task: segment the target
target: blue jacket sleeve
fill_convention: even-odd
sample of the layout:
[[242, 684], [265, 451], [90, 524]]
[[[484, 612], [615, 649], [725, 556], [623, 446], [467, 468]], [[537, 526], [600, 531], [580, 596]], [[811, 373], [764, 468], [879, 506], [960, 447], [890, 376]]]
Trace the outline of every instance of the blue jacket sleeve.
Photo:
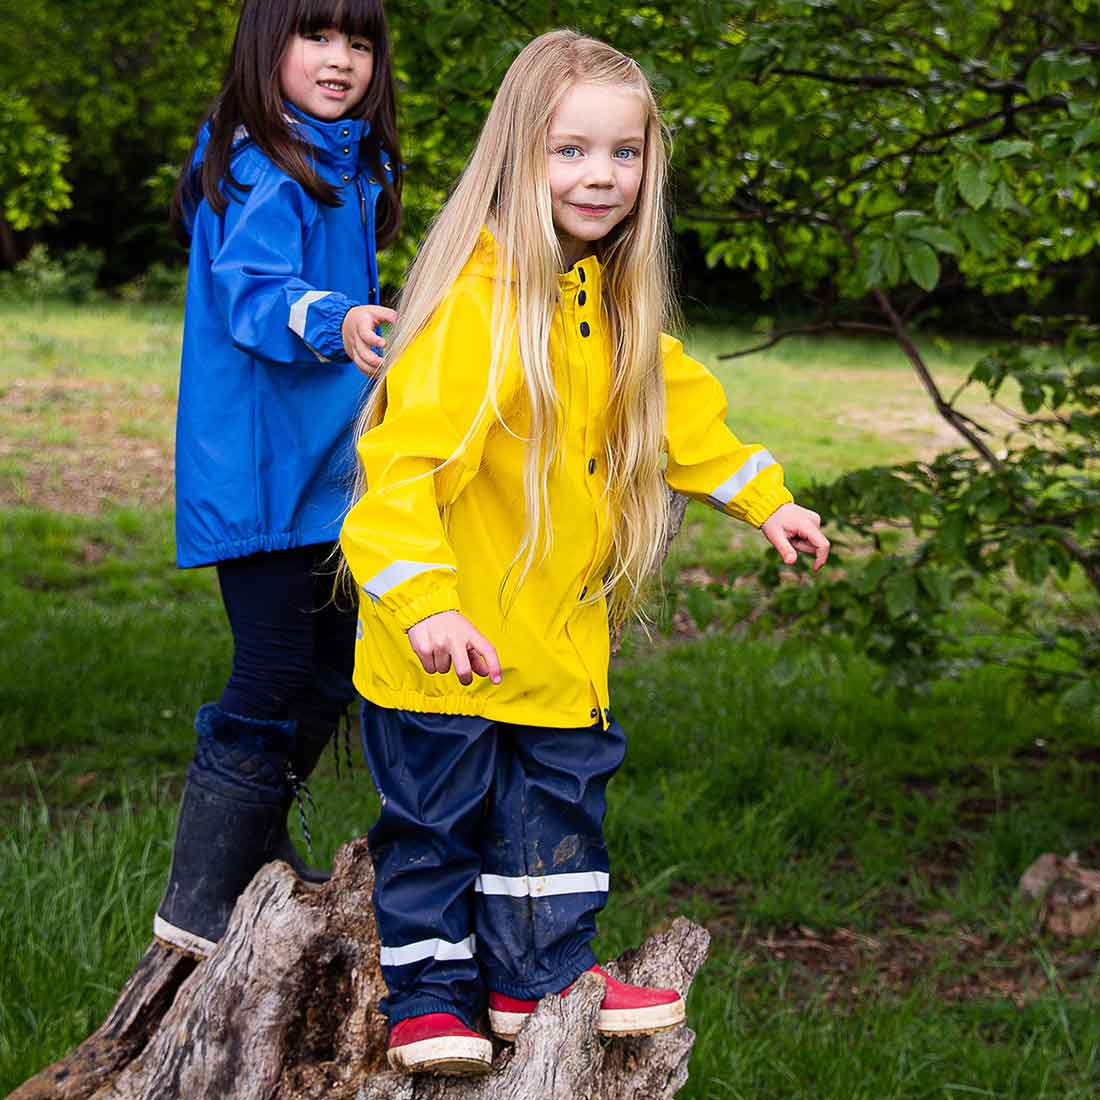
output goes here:
[[360, 303], [341, 293], [311, 285], [302, 279], [305, 237], [316, 214], [316, 204], [293, 179], [272, 170], [260, 173], [249, 190], [232, 198], [225, 213], [222, 238], [210, 264], [215, 293], [233, 344], [251, 355], [273, 362], [312, 364], [330, 361], [348, 362], [340, 330], [346, 311]]

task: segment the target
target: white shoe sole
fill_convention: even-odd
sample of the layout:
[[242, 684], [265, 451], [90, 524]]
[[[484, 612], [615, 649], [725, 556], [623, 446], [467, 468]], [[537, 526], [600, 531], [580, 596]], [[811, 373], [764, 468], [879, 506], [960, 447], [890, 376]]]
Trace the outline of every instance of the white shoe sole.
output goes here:
[[387, 1050], [387, 1059], [392, 1069], [408, 1073], [430, 1073], [461, 1076], [483, 1074], [491, 1071], [492, 1045], [487, 1039], [456, 1036], [446, 1036], [421, 1040]]
[[[686, 1017], [684, 1000], [680, 998], [673, 1002], [636, 1009], [600, 1010], [597, 1021], [597, 1032], [607, 1036], [641, 1036], [657, 1034], [681, 1026]], [[489, 1010], [490, 1028], [499, 1039], [513, 1042], [530, 1014]]]
[[215, 942], [206, 939], [173, 925], [157, 915], [154, 921], [154, 937], [163, 944], [199, 959], [204, 959], [211, 955], [217, 946]]

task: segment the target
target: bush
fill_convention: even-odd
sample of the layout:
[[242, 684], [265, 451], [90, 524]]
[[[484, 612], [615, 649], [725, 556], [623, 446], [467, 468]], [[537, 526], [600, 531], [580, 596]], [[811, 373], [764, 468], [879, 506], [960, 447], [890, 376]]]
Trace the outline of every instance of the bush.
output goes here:
[[98, 250], [81, 247], [66, 252], [55, 258], [51, 256], [45, 245], [35, 244], [23, 259], [18, 262], [10, 272], [0, 273], [0, 297], [18, 301], [64, 300], [74, 302], [88, 302], [96, 296], [96, 283], [104, 261], [104, 254]]
[[144, 273], [118, 287], [118, 295], [123, 301], [132, 302], [182, 305], [185, 299], [187, 275], [186, 267], [172, 265], [156, 260], [148, 267]]

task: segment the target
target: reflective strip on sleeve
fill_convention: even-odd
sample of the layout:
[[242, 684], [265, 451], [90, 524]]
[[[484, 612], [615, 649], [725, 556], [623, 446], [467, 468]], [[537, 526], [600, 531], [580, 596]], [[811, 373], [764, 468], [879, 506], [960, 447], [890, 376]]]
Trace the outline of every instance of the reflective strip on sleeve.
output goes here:
[[307, 291], [291, 305], [288, 327], [305, 342], [307, 346], [320, 361], [325, 362], [330, 361], [307, 342], [305, 335], [309, 306], [313, 303], [330, 295], [330, 291], [315, 291]]
[[486, 874], [478, 876], [475, 887], [476, 891], [489, 895], [505, 895], [516, 898], [599, 892], [606, 893], [609, 888], [609, 875], [605, 871], [566, 873], [547, 876], [520, 876], [514, 877]]
[[774, 457], [765, 449], [752, 454], [733, 475], [708, 494], [707, 499], [714, 507], [724, 509], [760, 472], [776, 463]]
[[363, 589], [376, 603], [390, 590], [422, 572], [439, 569], [455, 572], [455, 567], [444, 563], [432, 563], [401, 560], [392, 563], [363, 584]]
[[420, 941], [400, 947], [391, 947], [381, 946], [380, 951], [380, 963], [384, 966], [401, 966], [429, 959], [442, 961], [472, 959], [476, 948], [476, 937], [472, 935], [456, 944], [437, 938]]
[[313, 290], [305, 293], [291, 305], [288, 325], [293, 332], [304, 340], [309, 306], [313, 303], [330, 295], [331, 291], [319, 291]]

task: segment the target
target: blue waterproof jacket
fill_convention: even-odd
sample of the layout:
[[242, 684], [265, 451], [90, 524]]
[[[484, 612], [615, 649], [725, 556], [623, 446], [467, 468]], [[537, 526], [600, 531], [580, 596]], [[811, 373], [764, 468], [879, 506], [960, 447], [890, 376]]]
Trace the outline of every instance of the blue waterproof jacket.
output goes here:
[[[342, 344], [341, 325], [350, 307], [379, 301], [375, 235], [376, 204], [382, 189], [360, 157], [360, 143], [370, 124], [361, 120], [320, 121], [287, 107], [289, 116], [314, 153], [317, 172], [337, 189], [343, 205], [333, 207], [316, 201], [291, 177], [276, 167], [243, 131], [230, 162], [233, 178], [251, 189], [229, 191], [229, 208], [219, 217], [203, 198], [190, 220], [191, 241], [176, 436], [176, 528], [178, 565], [187, 568], [252, 554], [336, 540], [346, 510], [354, 455], [350, 431], [371, 384], [349, 359]], [[208, 131], [201, 136], [191, 171], [200, 166]]]

